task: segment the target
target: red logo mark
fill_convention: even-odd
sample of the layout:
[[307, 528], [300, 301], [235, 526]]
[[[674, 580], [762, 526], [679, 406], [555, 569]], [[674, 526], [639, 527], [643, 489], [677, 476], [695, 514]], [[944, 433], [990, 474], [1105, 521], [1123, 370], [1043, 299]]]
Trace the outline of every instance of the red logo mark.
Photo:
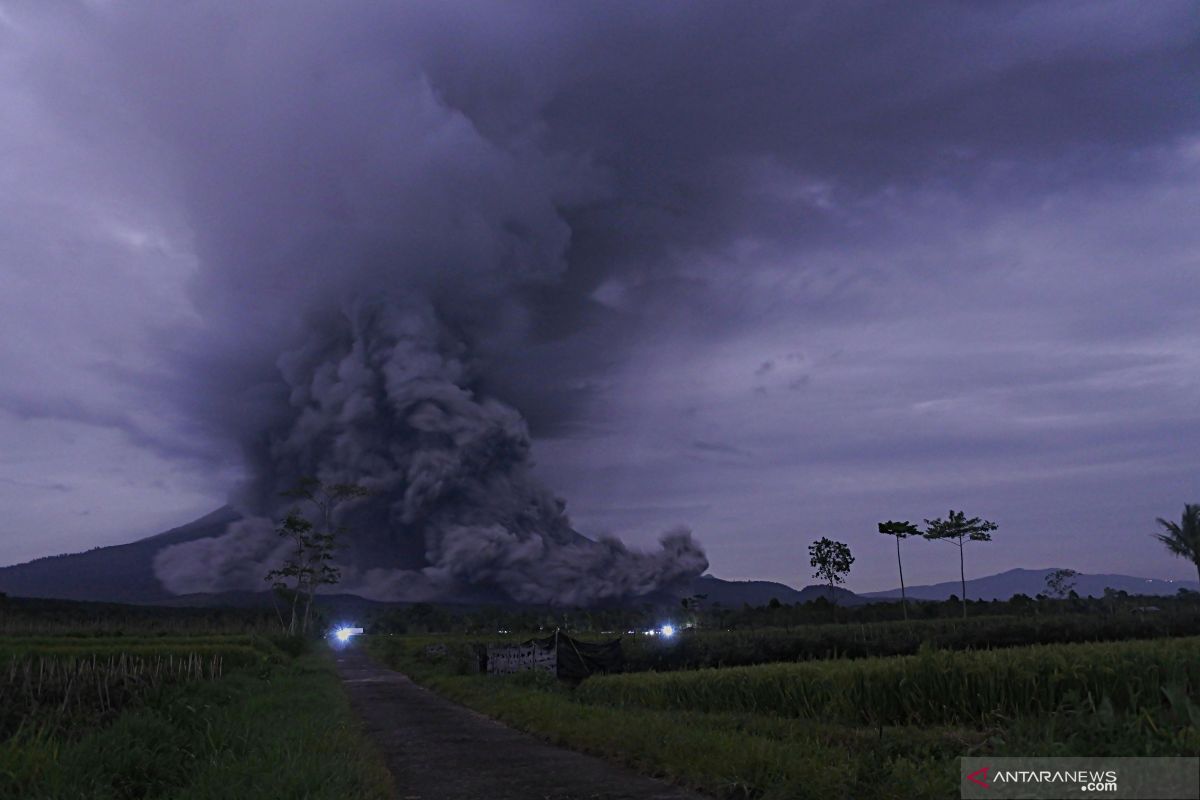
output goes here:
[[[986, 782], [987, 776], [987, 771], [991, 768], [986, 766], [966, 776], [966, 779], [984, 788], [990, 788], [990, 784]], [[982, 779], [978, 777], [976, 776], [982, 776]]]

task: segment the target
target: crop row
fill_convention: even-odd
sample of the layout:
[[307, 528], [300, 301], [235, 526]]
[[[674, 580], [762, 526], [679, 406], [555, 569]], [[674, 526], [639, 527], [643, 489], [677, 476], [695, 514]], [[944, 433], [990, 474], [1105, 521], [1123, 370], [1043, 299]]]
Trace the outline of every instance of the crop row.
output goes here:
[[705, 667], [734, 666], [834, 658], [855, 658], [915, 654], [922, 646], [950, 650], [987, 649], [1026, 645], [1116, 641], [1200, 635], [1200, 610], [1172, 614], [1108, 616], [1060, 615], [1033, 617], [998, 616], [973, 619], [814, 625], [785, 630], [776, 628], [753, 631], [685, 631], [671, 639], [655, 637], [627, 637], [624, 642], [627, 671], [692, 669]]
[[212, 651], [203, 653], [139, 655], [127, 653], [103, 656], [67, 657], [41, 654], [12, 657], [0, 667], [0, 695], [5, 699], [0, 708], [0, 739], [12, 734], [25, 724], [60, 725], [75, 721], [95, 722], [112, 715], [133, 701], [166, 685], [185, 681], [218, 679], [226, 670], [226, 652]]
[[251, 634], [267, 634], [279, 628], [273, 611], [265, 609], [227, 609], [169, 608], [28, 598], [0, 597], [0, 636], [64, 633], [107, 636], [138, 634], [204, 634], [216, 632]]
[[229, 663], [239, 666], [249, 665], [263, 658], [277, 657], [280, 653], [276, 645], [265, 637], [242, 635], [205, 635], [195, 636], [180, 635], [176, 636], [132, 636], [110, 637], [66, 636], [0, 637], [0, 664], [9, 659], [28, 656], [79, 658], [118, 656], [124, 654], [146, 657], [196, 654], [201, 655], [221, 654]]
[[123, 708], [166, 685], [196, 680], [210, 680], [236, 669], [261, 667], [282, 657], [272, 643], [260, 637], [219, 635], [213, 636], [131, 637], [0, 637], [0, 740], [22, 729], [81, 729], [110, 717]]
[[238, 634], [221, 636], [0, 636], [0, 657], [50, 651], [63, 652], [69, 651], [87, 654], [98, 651], [141, 649], [156, 649], [164, 654], [189, 650], [203, 646], [207, 648], [227, 648], [231, 646], [263, 646], [264, 639]]
[[1002, 650], [953, 652], [924, 650], [919, 655], [658, 673], [643, 673], [589, 678], [577, 689], [576, 697], [584, 702], [621, 707], [782, 715], [875, 724], [991, 723], [999, 720], [1041, 715], [1070, 708], [1109, 708], [1118, 713], [1157, 707], [1172, 701], [1193, 702], [1200, 691], [1200, 637], [1167, 640], [1019, 647]]

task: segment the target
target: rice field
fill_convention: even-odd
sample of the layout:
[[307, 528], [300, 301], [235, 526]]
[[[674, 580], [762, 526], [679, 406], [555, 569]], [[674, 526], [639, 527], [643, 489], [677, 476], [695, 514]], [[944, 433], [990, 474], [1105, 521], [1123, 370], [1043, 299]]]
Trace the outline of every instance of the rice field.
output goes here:
[[855, 658], [916, 654], [922, 647], [943, 650], [985, 650], [1036, 644], [1063, 644], [1160, 639], [1200, 635], [1200, 609], [1181, 609], [1154, 615], [1112, 615], [1062, 614], [1038, 616], [991, 616], [968, 619], [946, 619], [810, 625], [752, 630], [683, 630], [673, 638], [628, 636], [624, 640], [628, 671], [668, 670], [739, 666], [792, 661]]
[[170, 639], [71, 637], [13, 637], [0, 639], [0, 724], [0, 740], [19, 735], [66, 735], [105, 722], [170, 685], [219, 679], [228, 671], [268, 663], [279, 654], [267, 642], [246, 637], [219, 636], [215, 637], [177, 637]]
[[32, 598], [0, 597], [0, 642], [12, 637], [70, 636], [75, 637], [147, 637], [155, 636], [180, 637], [211, 637], [215, 635], [270, 635], [280, 630], [273, 611], [257, 609], [170, 608]]
[[1093, 644], [1039, 645], [1001, 650], [950, 652], [929, 649], [916, 656], [814, 662], [595, 677], [584, 682], [575, 693], [581, 702], [661, 710], [765, 714], [868, 724], [907, 725], [964, 723], [986, 725], [1017, 718], [1038, 717], [1081, 705], [1094, 708], [1105, 704], [1117, 713], [1134, 713], [1166, 703], [1174, 696], [1193, 697], [1200, 693], [1200, 636], [1181, 639]]
[[148, 635], [143, 627], [112, 634], [112, 621], [94, 620], [96, 628], [57, 636], [40, 632], [0, 637], [0, 799], [43, 800], [82, 797], [113, 800], [182, 796], [198, 798], [303, 796], [331, 800], [344, 797], [383, 798], [391, 796], [390, 777], [358, 730], [327, 656], [321, 649], [301, 655], [312, 643], [273, 640], [258, 634], [160, 629]]
[[[377, 656], [430, 687], [478, 710], [550, 740], [598, 754], [722, 798], [765, 800], [832, 797], [875, 798], [944, 798], [958, 795], [960, 756], [1194, 756], [1200, 754], [1200, 635], [1059, 644], [1027, 644], [961, 649], [934, 646], [935, 636], [910, 655], [811, 658], [753, 665], [640, 671], [589, 677], [574, 687], [529, 674], [500, 677], [463, 674], [449, 646], [441, 659], [424, 654], [427, 640], [384, 636], [366, 641]], [[841, 630], [755, 631], [779, 641], [847, 641], [864, 633], [862, 625], [843, 625]], [[888, 641], [899, 625], [866, 632], [870, 642]], [[633, 647], [671, 648], [674, 642], [638, 638]], [[1079, 631], [1086, 627], [1068, 620], [1039, 630]], [[959, 638], [957, 627], [936, 623], [928, 630]], [[465, 645], [468, 637], [443, 637], [446, 645]], [[710, 633], [696, 635], [697, 648]], [[722, 648], [732, 640], [716, 635]]]

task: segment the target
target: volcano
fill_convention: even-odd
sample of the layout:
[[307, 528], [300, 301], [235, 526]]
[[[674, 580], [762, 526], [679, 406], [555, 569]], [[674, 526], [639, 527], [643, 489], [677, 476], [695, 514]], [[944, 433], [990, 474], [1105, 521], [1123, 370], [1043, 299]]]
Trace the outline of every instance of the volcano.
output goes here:
[[219, 536], [239, 515], [232, 507], [225, 506], [185, 525], [130, 543], [93, 549], [85, 552], [46, 557], [21, 564], [0, 568], [0, 590], [13, 596], [75, 600], [152, 604], [172, 600], [175, 596], [164, 587], [155, 574], [152, 561], [159, 551], [168, 546]]
[[[179, 595], [168, 591], [155, 574], [154, 561], [159, 552], [173, 545], [216, 538], [224, 533], [229, 525], [242, 517], [233, 507], [225, 506], [187, 524], [126, 544], [95, 548], [85, 552], [47, 557], [16, 565], [0, 568], [0, 592], [19, 597], [159, 605], [233, 606], [256, 605], [265, 602], [265, 594], [239, 591]], [[765, 604], [772, 596], [788, 603], [810, 599], [791, 587], [766, 581], [744, 582], [728, 581], [705, 574], [677, 592], [640, 598], [640, 602], [652, 602], [674, 606], [682, 596], [702, 594], [729, 607], [739, 607], [744, 603]], [[446, 602], [506, 605], [513, 602], [490, 587], [467, 587], [466, 591]], [[599, 545], [581, 534], [572, 531], [577, 543]]]
[[[245, 591], [213, 592], [182, 595], [169, 591], [156, 576], [154, 565], [155, 557], [164, 549], [175, 545], [216, 539], [225, 533], [230, 524], [242, 518], [233, 507], [225, 506], [186, 524], [130, 543], [96, 548], [85, 552], [46, 557], [20, 564], [0, 568], [0, 592], [17, 597], [166, 605], [255, 605], [257, 594]], [[491, 586], [467, 586], [453, 598], [443, 598], [447, 602], [481, 604], [509, 604], [511, 600]], [[572, 530], [574, 541], [581, 546], [603, 546]], [[674, 594], [645, 600], [674, 601]], [[685, 586], [677, 596], [688, 594]]]

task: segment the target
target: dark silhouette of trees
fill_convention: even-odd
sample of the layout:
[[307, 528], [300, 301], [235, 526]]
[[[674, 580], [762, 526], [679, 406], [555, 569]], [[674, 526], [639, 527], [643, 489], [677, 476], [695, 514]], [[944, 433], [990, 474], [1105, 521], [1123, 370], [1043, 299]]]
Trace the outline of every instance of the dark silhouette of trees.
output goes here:
[[848, 545], [824, 537], [809, 546], [810, 563], [815, 569], [813, 576], [827, 583], [829, 590], [829, 600], [836, 605], [838, 601], [835, 594], [836, 584], [844, 583], [844, 578], [849, 572], [854, 559]]
[[967, 612], [965, 582], [965, 564], [963, 550], [965, 543], [969, 541], [991, 541], [990, 532], [999, 528], [996, 523], [976, 517], [966, 519], [965, 512], [957, 512], [951, 509], [946, 519], [925, 520], [926, 530], [923, 535], [926, 539], [946, 541], [958, 547], [960, 554], [960, 576], [962, 591], [962, 612], [965, 619]]
[[[284, 631], [289, 635], [306, 635], [309, 629], [313, 599], [320, 586], [336, 584], [340, 579], [340, 572], [332, 563], [337, 543], [348, 531], [335, 522], [336, 509], [347, 501], [366, 496], [370, 493], [365, 487], [347, 483], [325, 484], [314, 478], [302, 478], [295, 487], [282, 495], [298, 501], [275, 530], [279, 536], [290, 541], [292, 549], [282, 566], [268, 572], [264, 579], [272, 582], [272, 588], [276, 595], [284, 597], [291, 607], [289, 617], [285, 624], [282, 612], [276, 607]], [[300, 504], [307, 505], [314, 514], [315, 522], [305, 515]]]
[[1179, 524], [1159, 517], [1156, 521], [1164, 532], [1152, 534], [1173, 554], [1190, 560], [1196, 565], [1198, 577], [1200, 579], [1200, 504], [1186, 504]]
[[699, 616], [702, 606], [703, 601], [707, 599], [707, 594], [697, 594], [680, 599], [680, 603], [687, 621], [694, 625], [698, 625]]
[[900, 547], [900, 540], [909, 536], [921, 534], [919, 529], [907, 521], [899, 522], [889, 520], [878, 524], [879, 533], [895, 537], [896, 542], [897, 556], [902, 595], [902, 604], [904, 619], [908, 620], [908, 610], [905, 585], [903, 575]]
[[1045, 576], [1045, 581], [1048, 592], [1054, 597], [1061, 599], [1067, 596], [1073, 589], [1075, 585], [1075, 579], [1078, 574], [1075, 570], [1067, 568], [1059, 568]]

